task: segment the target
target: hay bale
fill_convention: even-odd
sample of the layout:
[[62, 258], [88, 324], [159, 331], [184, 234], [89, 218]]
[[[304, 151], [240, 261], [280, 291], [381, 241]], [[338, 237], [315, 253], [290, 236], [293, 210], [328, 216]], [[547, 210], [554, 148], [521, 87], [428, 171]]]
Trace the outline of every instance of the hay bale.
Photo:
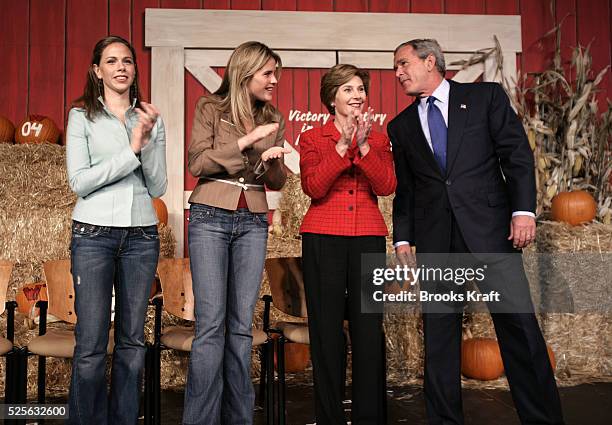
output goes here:
[[[548, 313], [543, 315], [542, 326], [545, 338], [555, 353], [557, 364], [557, 376], [563, 382], [576, 383], [594, 379], [604, 379], [608, 380], [612, 378], [612, 316], [608, 313], [581, 312], [577, 313]], [[612, 253], [612, 226], [595, 222], [584, 225], [576, 226], [550, 221], [544, 221], [538, 224], [536, 251], [542, 254], [576, 254], [583, 260], [591, 258], [593, 265], [582, 265], [583, 270], [600, 270], [602, 255]], [[591, 274], [589, 280], [582, 276], [574, 277], [569, 271], [563, 275], [569, 279], [568, 285], [575, 295], [594, 303], [603, 296], [610, 283], [609, 275], [597, 279], [598, 273]], [[583, 255], [589, 253], [598, 254], [593, 256]]]
[[[45, 261], [70, 258], [69, 246], [71, 235], [71, 214], [76, 198], [68, 186], [66, 175], [64, 147], [50, 144], [27, 145], [0, 145], [0, 258], [14, 261], [15, 265], [9, 283], [8, 298], [13, 300], [18, 289], [26, 283], [44, 281], [42, 265]], [[50, 394], [55, 392], [64, 393], [68, 390], [71, 371], [71, 360], [47, 358], [47, 387]], [[17, 345], [23, 346], [37, 335], [37, 329], [30, 329], [24, 317], [18, 314], [16, 318], [15, 338]], [[176, 242], [169, 227], [160, 224], [160, 256], [173, 257]], [[30, 358], [28, 372], [28, 395], [33, 396], [36, 390], [36, 373], [35, 358]], [[4, 387], [4, 361], [0, 365], [0, 392]], [[147, 323], [147, 339], [152, 340], [153, 321]], [[71, 327], [66, 324], [54, 323], [52, 327]], [[5, 332], [5, 320], [1, 320], [0, 331]]]
[[0, 208], [8, 212], [24, 211], [35, 208], [50, 209], [48, 208], [71, 209], [76, 201], [76, 195], [72, 192], [67, 184], [67, 178], [65, 164], [65, 148], [59, 145], [45, 143], [41, 144], [24, 144], [12, 145], [4, 144], [0, 145]]

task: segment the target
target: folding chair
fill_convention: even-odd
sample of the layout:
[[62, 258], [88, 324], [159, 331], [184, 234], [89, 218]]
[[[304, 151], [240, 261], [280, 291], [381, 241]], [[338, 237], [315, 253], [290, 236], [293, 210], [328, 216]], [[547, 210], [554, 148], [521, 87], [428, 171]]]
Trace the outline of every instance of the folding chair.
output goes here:
[[[154, 299], [155, 312], [154, 344], [148, 347], [147, 364], [148, 374], [154, 384], [148, 389], [149, 405], [153, 408], [145, 413], [145, 423], [160, 424], [161, 418], [160, 404], [161, 394], [160, 372], [161, 350], [166, 349], [173, 349], [190, 353], [194, 334], [194, 326], [169, 326], [162, 329], [162, 309], [172, 315], [188, 321], [194, 321], [194, 299], [189, 258], [180, 258], [178, 259], [161, 259], [158, 268], [158, 275], [162, 290], [163, 297]], [[270, 365], [273, 356], [272, 341], [264, 331], [253, 328], [253, 347], [270, 347], [266, 349], [266, 355], [262, 356], [262, 375], [261, 379], [265, 381], [264, 371], [272, 371]], [[271, 381], [268, 381], [267, 390], [266, 405], [265, 412], [268, 424], [274, 413], [271, 402]]]

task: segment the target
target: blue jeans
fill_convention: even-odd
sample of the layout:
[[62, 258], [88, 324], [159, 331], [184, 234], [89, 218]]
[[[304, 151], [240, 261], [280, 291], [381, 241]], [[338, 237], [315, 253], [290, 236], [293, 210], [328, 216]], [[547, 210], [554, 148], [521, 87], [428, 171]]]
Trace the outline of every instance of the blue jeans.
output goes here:
[[[76, 338], [69, 398], [70, 417], [67, 424], [101, 425], [106, 424], [137, 424], [140, 388], [145, 351], [144, 325], [150, 289], [155, 275], [159, 252], [159, 238], [156, 226], [117, 228], [73, 222], [71, 248], [71, 267], [75, 292], [75, 310], [78, 318], [75, 331]], [[113, 284], [115, 288], [115, 344], [113, 356], [110, 397], [109, 401], [105, 376], [106, 355], [111, 317], [111, 303]]]
[[199, 424], [214, 425], [249, 425], [253, 423], [254, 391], [251, 376], [252, 320], [262, 278], [267, 242], [267, 215], [263, 213], [252, 213], [245, 209], [230, 211], [199, 204], [192, 204], [188, 229], [190, 261], [195, 302], [195, 332], [190, 359], [186, 390], [183, 423], [191, 425]]

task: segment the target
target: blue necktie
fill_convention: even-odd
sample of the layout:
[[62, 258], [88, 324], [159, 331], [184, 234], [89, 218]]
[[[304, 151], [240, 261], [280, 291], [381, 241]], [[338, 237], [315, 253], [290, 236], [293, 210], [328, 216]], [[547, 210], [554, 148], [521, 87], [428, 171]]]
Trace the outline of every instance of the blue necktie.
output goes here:
[[427, 116], [428, 124], [433, 150], [434, 156], [441, 169], [442, 173], [446, 174], [447, 142], [447, 128], [442, 114], [439, 108], [435, 105], [434, 101], [437, 99], [430, 95], [427, 100], [428, 105]]

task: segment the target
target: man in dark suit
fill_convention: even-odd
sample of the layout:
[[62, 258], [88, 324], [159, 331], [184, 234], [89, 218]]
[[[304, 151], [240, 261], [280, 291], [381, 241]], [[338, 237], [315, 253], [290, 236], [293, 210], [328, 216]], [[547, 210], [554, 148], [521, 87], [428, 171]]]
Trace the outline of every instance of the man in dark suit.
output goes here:
[[[536, 201], [533, 156], [522, 126], [500, 85], [493, 83], [461, 84], [444, 79], [445, 63], [441, 48], [435, 40], [419, 39], [400, 44], [393, 55], [396, 77], [407, 95], [417, 97], [414, 102], [388, 124], [388, 131], [392, 144], [398, 184], [393, 209], [394, 244], [398, 258], [403, 263], [414, 261], [411, 246], [416, 246], [417, 257], [422, 253], [441, 253], [471, 256], [476, 259], [493, 254], [485, 281], [477, 283], [481, 292], [492, 290], [501, 294], [501, 303], [488, 303], [498, 338], [507, 377], [521, 424], [563, 424], [559, 395], [543, 338], [535, 316], [519, 250], [534, 241]], [[462, 306], [424, 306], [425, 374], [424, 387], [428, 419], [431, 425], [463, 424], [461, 389], [461, 366]]]

